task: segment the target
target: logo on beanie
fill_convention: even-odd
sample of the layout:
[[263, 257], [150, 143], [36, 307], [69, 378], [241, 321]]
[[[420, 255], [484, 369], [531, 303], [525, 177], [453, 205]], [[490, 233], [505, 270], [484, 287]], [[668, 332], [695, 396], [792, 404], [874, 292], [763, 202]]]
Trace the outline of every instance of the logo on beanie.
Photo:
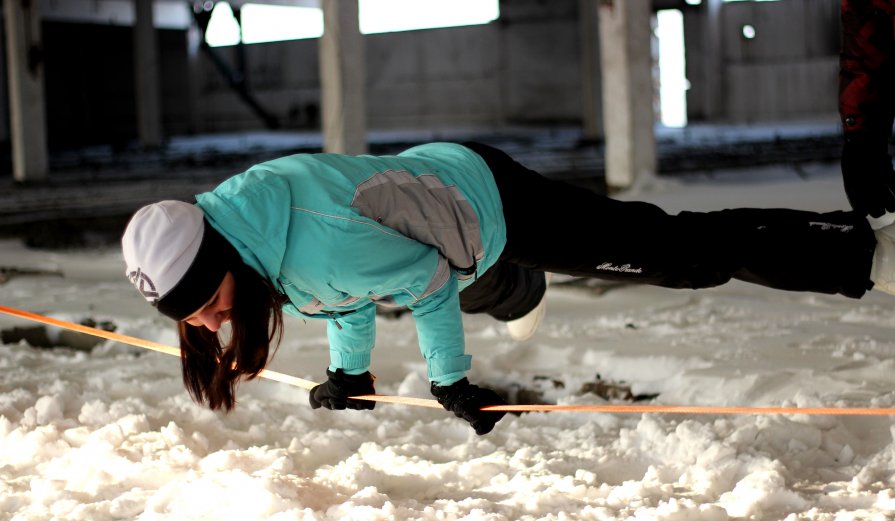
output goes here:
[[130, 281], [144, 297], [149, 302], [154, 305], [159, 301], [159, 295], [154, 284], [150, 278], [137, 267], [137, 271], [128, 272], [127, 277]]

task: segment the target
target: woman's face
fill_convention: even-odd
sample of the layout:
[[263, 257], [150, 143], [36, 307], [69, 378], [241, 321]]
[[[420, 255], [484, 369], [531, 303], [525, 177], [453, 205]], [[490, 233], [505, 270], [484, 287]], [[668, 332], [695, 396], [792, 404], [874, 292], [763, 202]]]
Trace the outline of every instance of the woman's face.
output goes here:
[[217, 332], [222, 324], [229, 322], [233, 302], [235, 285], [232, 273], [228, 272], [215, 293], [208, 302], [201, 307], [195, 312], [184, 320], [187, 324], [197, 327], [203, 326], [213, 332]]

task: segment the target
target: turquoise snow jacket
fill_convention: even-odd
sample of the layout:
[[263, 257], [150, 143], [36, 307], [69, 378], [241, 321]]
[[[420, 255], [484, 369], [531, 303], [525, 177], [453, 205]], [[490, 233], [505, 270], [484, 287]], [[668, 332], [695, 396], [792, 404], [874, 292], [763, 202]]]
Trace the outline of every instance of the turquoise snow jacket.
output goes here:
[[219, 185], [214, 191], [198, 195], [197, 202], [212, 226], [237, 248], [244, 262], [266, 277], [290, 299], [283, 310], [290, 315], [328, 319], [327, 329], [331, 358], [330, 370], [342, 369], [351, 375], [369, 370], [375, 337], [375, 305], [406, 307], [413, 312], [421, 351], [427, 363], [429, 380], [444, 386], [463, 378], [472, 360], [466, 355], [458, 292], [495, 263], [505, 244], [506, 231], [500, 198], [492, 174], [480, 156], [459, 144], [435, 143], [414, 147], [396, 156], [349, 156], [330, 154], [298, 154], [259, 164]]

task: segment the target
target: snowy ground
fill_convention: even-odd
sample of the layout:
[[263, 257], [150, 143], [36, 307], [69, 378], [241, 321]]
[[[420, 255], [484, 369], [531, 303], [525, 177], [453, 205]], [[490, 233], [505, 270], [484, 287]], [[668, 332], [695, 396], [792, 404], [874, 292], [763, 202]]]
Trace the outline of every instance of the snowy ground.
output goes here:
[[[177, 519], [240, 520], [346, 519], [507, 520], [551, 519], [720, 520], [734, 519], [801, 520], [892, 519], [895, 515], [895, 449], [891, 417], [730, 416], [546, 413], [507, 416], [487, 437], [477, 437], [466, 425], [444, 411], [381, 404], [372, 412], [311, 411], [305, 391], [263, 380], [242, 385], [239, 407], [227, 417], [193, 405], [182, 388], [177, 358], [105, 342], [89, 353], [64, 349], [40, 350], [18, 342], [0, 346], [0, 519], [33, 520]], [[623, 287], [601, 295], [557, 284], [548, 292], [548, 316], [534, 340], [512, 343], [501, 326], [486, 317], [466, 317], [469, 351], [475, 356], [471, 380], [502, 385], [546, 376], [563, 380], [567, 387], [554, 391], [561, 403], [598, 403], [600, 398], [570, 395], [595, 374], [630, 383], [635, 393], [660, 393], [655, 404], [895, 407], [895, 298], [874, 291], [858, 302], [840, 297], [776, 292], [740, 282], [696, 293], [647, 287]], [[0, 242], [0, 267], [37, 268], [65, 275], [19, 275], [0, 285], [0, 304], [78, 321], [86, 317], [114, 322], [122, 333], [169, 344], [176, 340], [170, 323], [153, 315], [125, 280], [117, 250], [70, 252], [29, 251], [14, 241]], [[779, 206], [828, 210], [846, 207], [835, 166], [815, 165], [798, 176], [789, 170], [649, 183], [630, 197], [655, 201], [670, 211], [744, 206]], [[380, 393], [429, 397], [410, 316], [381, 321], [374, 368]], [[290, 319], [286, 339], [271, 368], [320, 382], [327, 362], [323, 324]], [[0, 329], [31, 324], [0, 316]]]

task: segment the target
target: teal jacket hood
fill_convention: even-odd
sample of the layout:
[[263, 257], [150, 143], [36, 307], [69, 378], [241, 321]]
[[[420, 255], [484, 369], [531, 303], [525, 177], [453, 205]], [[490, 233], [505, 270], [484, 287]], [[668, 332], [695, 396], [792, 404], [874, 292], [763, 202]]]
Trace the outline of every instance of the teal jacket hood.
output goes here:
[[243, 174], [232, 178], [218, 187], [215, 191], [197, 195], [197, 202], [211, 225], [233, 244], [246, 264], [275, 283], [280, 275], [288, 241], [291, 193], [288, 180], [282, 175], [263, 167], [256, 167]]

